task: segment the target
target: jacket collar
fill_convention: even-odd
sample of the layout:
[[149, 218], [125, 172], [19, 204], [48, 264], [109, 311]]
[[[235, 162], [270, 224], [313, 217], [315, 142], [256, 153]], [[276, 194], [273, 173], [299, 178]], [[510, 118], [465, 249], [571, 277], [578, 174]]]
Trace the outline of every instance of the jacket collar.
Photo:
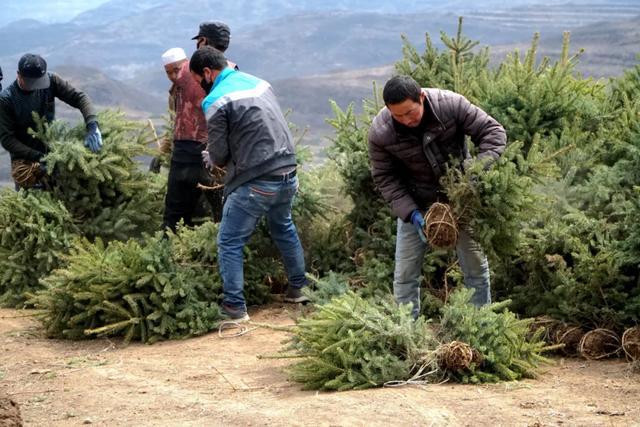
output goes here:
[[227, 67], [220, 72], [214, 81], [213, 85], [213, 89], [214, 88], [223, 80], [231, 74], [236, 72], [233, 68]]
[[436, 113], [432, 102], [437, 100], [436, 96], [429, 97], [430, 94], [428, 89], [423, 88], [422, 91], [425, 96], [424, 106], [424, 110], [423, 114], [427, 115], [427, 129], [433, 127], [440, 126], [444, 125], [441, 120]]

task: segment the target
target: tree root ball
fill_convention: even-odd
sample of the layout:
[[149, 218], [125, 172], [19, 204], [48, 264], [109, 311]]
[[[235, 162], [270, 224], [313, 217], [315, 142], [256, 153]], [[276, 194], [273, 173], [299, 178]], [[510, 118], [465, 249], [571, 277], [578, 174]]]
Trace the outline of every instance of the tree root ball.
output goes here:
[[535, 318], [533, 322], [529, 326], [529, 330], [527, 334], [527, 338], [531, 339], [539, 329], [544, 329], [540, 338], [545, 342], [549, 344], [555, 344], [555, 339], [554, 339], [556, 331], [560, 326], [562, 326], [561, 322], [550, 317], [546, 316], [540, 316]]
[[561, 350], [562, 353], [568, 356], [576, 356], [578, 353], [578, 348], [582, 338], [585, 334], [585, 332], [580, 326], [561, 324], [555, 329], [553, 342], [557, 344], [564, 344], [564, 346]]
[[458, 229], [456, 221], [449, 205], [436, 202], [431, 205], [425, 216], [425, 226], [424, 231], [430, 245], [434, 248], [447, 249], [455, 247], [458, 237]]
[[626, 330], [622, 337], [622, 346], [627, 357], [632, 361], [640, 361], [640, 326], [636, 326]]
[[473, 349], [466, 343], [457, 341], [453, 341], [449, 343], [441, 345], [437, 350], [438, 364], [442, 369], [450, 371], [457, 371], [469, 369], [472, 364], [479, 366], [482, 362], [482, 357], [480, 353]]
[[599, 328], [588, 332], [582, 338], [579, 345], [579, 349], [581, 356], [587, 359], [600, 359], [617, 355], [621, 350], [621, 341], [619, 336], [613, 331], [603, 328]]
[[15, 427], [22, 426], [23, 424], [18, 404], [7, 396], [6, 394], [0, 392], [0, 427]]
[[39, 162], [34, 162], [23, 160], [16, 160], [11, 163], [11, 173], [14, 180], [20, 187], [29, 188], [33, 187], [40, 182], [44, 174], [43, 173]]

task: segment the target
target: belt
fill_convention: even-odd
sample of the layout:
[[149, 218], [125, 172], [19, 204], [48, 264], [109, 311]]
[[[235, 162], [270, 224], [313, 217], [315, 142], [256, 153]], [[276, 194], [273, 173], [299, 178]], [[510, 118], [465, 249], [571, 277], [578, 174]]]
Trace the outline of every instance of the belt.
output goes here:
[[296, 168], [294, 170], [290, 172], [285, 174], [267, 175], [260, 176], [258, 179], [262, 180], [280, 182], [284, 182], [288, 181], [296, 176], [297, 172]]

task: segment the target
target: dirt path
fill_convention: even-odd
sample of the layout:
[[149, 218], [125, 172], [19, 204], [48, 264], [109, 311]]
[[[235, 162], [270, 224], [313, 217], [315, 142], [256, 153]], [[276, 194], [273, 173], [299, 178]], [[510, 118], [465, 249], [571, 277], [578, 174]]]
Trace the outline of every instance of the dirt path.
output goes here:
[[[447, 384], [418, 387], [388, 388], [354, 392], [324, 393], [301, 391], [299, 384], [289, 383], [283, 370], [290, 360], [257, 359], [256, 355], [278, 352], [287, 333], [264, 328], [256, 329], [241, 337], [221, 338], [215, 333], [192, 339], [148, 345], [134, 344], [124, 348], [118, 342], [102, 339], [80, 342], [49, 340], [41, 336], [37, 323], [31, 317], [18, 317], [26, 312], [0, 309], [0, 388], [19, 403], [25, 425], [43, 426], [94, 425], [360, 425], [423, 425], [430, 426], [459, 425], [499, 425], [540, 426], [545, 425], [640, 426], [640, 375], [630, 373], [627, 364], [621, 361], [593, 362], [575, 359], [558, 359], [538, 380], [478, 386]], [[278, 325], [291, 324], [289, 311], [296, 308], [276, 304], [250, 312], [254, 321]]]

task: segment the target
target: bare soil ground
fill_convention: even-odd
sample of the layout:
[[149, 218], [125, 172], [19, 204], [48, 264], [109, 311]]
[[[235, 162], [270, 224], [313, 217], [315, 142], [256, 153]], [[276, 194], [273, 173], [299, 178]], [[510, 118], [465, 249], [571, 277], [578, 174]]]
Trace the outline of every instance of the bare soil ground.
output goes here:
[[[436, 426], [457, 425], [554, 426], [640, 426], [640, 375], [631, 372], [627, 363], [619, 360], [600, 362], [558, 358], [536, 380], [476, 386], [449, 384], [376, 389], [356, 392], [322, 393], [302, 390], [299, 384], [289, 382], [283, 370], [292, 360], [258, 359], [256, 355], [267, 355], [280, 351], [288, 333], [262, 327], [239, 337], [222, 338], [215, 332], [196, 338], [148, 345], [134, 344], [124, 347], [120, 341], [99, 339], [77, 342], [45, 339], [30, 312], [2, 309], [0, 313], [0, 390], [19, 403], [25, 426], [114, 425], [327, 425], [417, 425]], [[249, 311], [253, 321], [276, 325], [292, 324], [291, 313], [296, 307], [275, 304]]]

